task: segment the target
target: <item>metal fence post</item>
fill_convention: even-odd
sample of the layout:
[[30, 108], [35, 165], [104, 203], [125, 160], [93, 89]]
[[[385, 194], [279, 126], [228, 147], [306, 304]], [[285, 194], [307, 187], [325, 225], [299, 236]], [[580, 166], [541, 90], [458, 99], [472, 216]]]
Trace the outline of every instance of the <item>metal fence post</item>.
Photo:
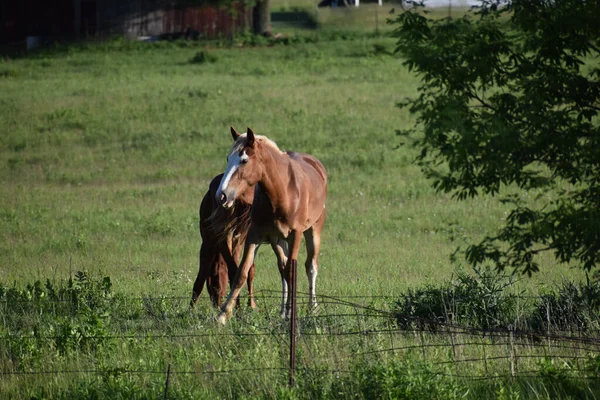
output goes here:
[[510, 370], [511, 380], [514, 382], [516, 375], [516, 359], [514, 341], [514, 330], [513, 325], [509, 326], [509, 332], [510, 354]]
[[290, 290], [291, 294], [291, 307], [290, 330], [290, 358], [289, 363], [290, 369], [289, 382], [289, 386], [293, 388], [295, 381], [295, 376], [294, 378], [295, 370], [296, 348], [296, 292], [297, 286], [296, 282], [297, 272], [297, 260], [291, 260], [290, 265], [291, 286]]
[[168, 364], [167, 374], [165, 384], [164, 396], [164, 400], [167, 400], [168, 396], [168, 390], [170, 379], [171, 368], [171, 364]]

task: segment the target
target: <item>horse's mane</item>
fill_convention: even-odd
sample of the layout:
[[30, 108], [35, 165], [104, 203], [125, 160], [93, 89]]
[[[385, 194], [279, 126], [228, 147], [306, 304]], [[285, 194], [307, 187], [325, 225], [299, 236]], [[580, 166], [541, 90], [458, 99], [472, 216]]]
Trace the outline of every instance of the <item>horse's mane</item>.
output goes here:
[[[255, 140], [264, 145], [278, 152], [283, 153], [275, 142], [265, 136], [261, 135], [255, 135]], [[243, 132], [233, 144], [231, 152], [238, 152], [242, 150], [246, 146], [247, 138], [246, 140], [247, 134]]]
[[219, 243], [226, 241], [228, 234], [232, 233], [234, 237], [240, 235], [240, 240], [244, 241], [250, 227], [251, 217], [250, 209], [252, 205], [241, 201], [235, 201], [234, 206], [230, 209], [226, 209], [217, 206], [206, 220], [207, 224], [207, 228], [213, 238]]

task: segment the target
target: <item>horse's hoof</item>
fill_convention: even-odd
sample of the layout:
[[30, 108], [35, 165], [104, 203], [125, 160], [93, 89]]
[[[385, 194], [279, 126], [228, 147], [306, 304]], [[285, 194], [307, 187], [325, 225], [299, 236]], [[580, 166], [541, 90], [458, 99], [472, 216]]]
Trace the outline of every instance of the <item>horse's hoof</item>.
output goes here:
[[226, 313], [222, 312], [218, 315], [217, 320], [217, 322], [221, 324], [222, 325], [226, 325], [228, 319]]

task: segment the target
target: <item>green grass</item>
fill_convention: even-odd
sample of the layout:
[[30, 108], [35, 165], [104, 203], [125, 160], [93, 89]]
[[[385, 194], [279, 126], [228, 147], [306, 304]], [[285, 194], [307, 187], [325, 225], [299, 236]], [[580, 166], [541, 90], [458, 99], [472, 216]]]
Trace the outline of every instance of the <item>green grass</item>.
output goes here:
[[[411, 284], [432, 282], [451, 275], [453, 269], [447, 258], [457, 245], [493, 232], [501, 223], [507, 209], [491, 197], [461, 203], [433, 191], [416, 166], [411, 163], [416, 153], [394, 134], [412, 123], [412, 117], [395, 107], [395, 103], [414, 93], [419, 82], [401, 66], [401, 61], [377, 50], [394, 48], [392, 39], [367, 38], [348, 41], [319, 42], [292, 46], [206, 50], [217, 62], [201, 64], [189, 62], [200, 49], [150, 46], [122, 52], [93, 50], [4, 62], [19, 75], [0, 80], [2, 92], [0, 154], [2, 241], [0, 245], [1, 280], [22, 282], [52, 273], [64, 278], [71, 269], [101, 271], [115, 278], [115, 285], [136, 294], [158, 289], [149, 275], [179, 276], [167, 290], [170, 294], [185, 292], [195, 275], [198, 243], [197, 208], [211, 178], [223, 171], [230, 140], [228, 125], [243, 129], [247, 126], [274, 139], [282, 148], [312, 153], [322, 160], [329, 171], [329, 214], [324, 235], [319, 288], [332, 293], [393, 293]], [[551, 281], [577, 272], [555, 266], [550, 258], [535, 281]], [[259, 268], [257, 285], [273, 289], [277, 273], [269, 265]], [[349, 278], [348, 286], [340, 287], [336, 278], [340, 273]], [[260, 264], [272, 259], [268, 251], [260, 251]]]
[[[82, 47], [15, 60], [3, 60], [0, 69], [0, 284], [21, 289], [37, 280], [62, 285], [79, 270], [94, 278], [111, 277], [113, 295], [133, 302], [99, 309], [95, 318], [86, 312], [25, 314], [25, 320], [12, 325], [4, 319], [0, 334], [33, 332], [35, 326], [63, 330], [94, 329], [113, 334], [214, 333], [214, 337], [178, 340], [142, 338], [102, 343], [98, 349], [80, 350], [74, 344], [58, 352], [56, 344], [34, 342], [17, 342], [18, 354], [30, 354], [30, 359], [20, 359], [23, 370], [104, 369], [105, 375], [23, 376], [2, 380], [2, 389], [18, 397], [88, 398], [93, 397], [158, 397], [164, 388], [164, 375], [127, 375], [114, 368], [161, 371], [171, 362], [178, 371], [256, 367], [285, 367], [286, 337], [222, 338], [217, 333], [243, 333], [262, 326], [285, 330], [277, 320], [277, 300], [259, 299], [260, 313], [242, 310], [226, 329], [214, 327], [208, 296], [203, 292], [198, 311], [187, 314], [187, 301], [197, 270], [197, 254], [200, 244], [197, 226], [198, 206], [212, 177], [224, 170], [230, 144], [229, 125], [243, 131], [246, 126], [275, 140], [282, 149], [312, 153], [324, 162], [329, 174], [328, 217], [323, 235], [317, 293], [338, 296], [400, 295], [408, 289], [450, 280], [457, 266], [448, 260], [454, 249], [495, 231], [509, 210], [490, 196], [460, 203], [433, 190], [413, 162], [416, 152], [394, 133], [411, 125], [414, 118], [394, 104], [415, 93], [419, 82], [401, 64], [401, 60], [387, 54], [395, 45], [389, 38], [356, 33], [352, 40], [341, 40], [342, 36], [307, 36], [309, 42], [286, 46], [232, 48], [190, 43], [131, 44], [120, 42]], [[221, 375], [176, 375], [172, 390], [181, 398], [248, 397], [303, 397], [302, 391], [287, 392], [285, 374], [265, 372], [231, 377], [227, 385], [220, 385]], [[531, 294], [564, 278], [580, 280], [582, 271], [557, 264], [549, 257], [543, 260], [540, 273], [519, 283], [519, 288]], [[351, 360], [357, 345], [378, 349], [386, 335], [367, 343], [332, 337], [328, 343], [316, 342], [312, 349], [325, 360], [319, 367], [336, 365], [335, 356]], [[266, 246], [259, 251], [255, 284], [258, 290], [280, 290], [279, 276], [272, 253]], [[330, 397], [358, 388], [349, 380], [327, 376], [301, 376], [300, 381], [310, 398], [310, 386], [331, 388]], [[437, 383], [441, 397], [455, 397], [467, 390], [462, 382]], [[390, 364], [391, 371], [424, 370], [431, 366]], [[329, 321], [335, 326], [352, 326], [356, 318]], [[348, 367], [369, 371], [370, 358], [363, 364], [347, 363]], [[307, 279], [299, 279], [299, 292], [307, 292]], [[308, 344], [302, 359], [311, 359]], [[10, 349], [0, 347], [4, 361]], [[396, 339], [408, 344], [415, 338]], [[309, 329], [328, 329], [327, 324]]]
[[[394, 27], [386, 22], [390, 19], [394, 19], [392, 12], [402, 12], [401, 5], [396, 2], [384, 2], [381, 7], [376, 3], [361, 3], [359, 7], [317, 7], [318, 1], [308, 0], [273, 0], [270, 7], [274, 13], [272, 20], [272, 29], [274, 33], [302, 35], [312, 31], [323, 33], [351, 33], [362, 32], [386, 34], [392, 31]], [[460, 19], [470, 9], [463, 4], [455, 1], [453, 6], [449, 9], [446, 5], [428, 9], [429, 17], [434, 18], [445, 18], [449, 16]], [[281, 21], [280, 15], [288, 15]]]

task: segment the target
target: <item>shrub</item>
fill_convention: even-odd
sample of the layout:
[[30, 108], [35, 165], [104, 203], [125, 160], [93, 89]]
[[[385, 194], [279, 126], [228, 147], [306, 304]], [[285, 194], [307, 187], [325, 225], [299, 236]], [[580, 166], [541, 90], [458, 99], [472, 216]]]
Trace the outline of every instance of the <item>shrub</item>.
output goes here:
[[531, 315], [531, 328], [540, 332], [559, 331], [567, 331], [584, 332], [599, 329], [600, 313], [600, 285], [596, 282], [592, 282], [589, 278], [584, 282], [577, 283], [566, 281], [562, 281], [562, 286], [558, 288], [558, 293], [541, 294]]
[[536, 298], [523, 300], [520, 296], [507, 288], [514, 283], [513, 277], [487, 269], [481, 270], [476, 268], [473, 276], [460, 271], [454, 282], [447, 282], [439, 286], [430, 285], [422, 288], [410, 289], [395, 302], [393, 308], [398, 325], [403, 329], [426, 329], [432, 331], [440, 330], [442, 325], [452, 324], [479, 329], [505, 329], [510, 328], [541, 333], [568, 331], [582, 333], [600, 329], [600, 284], [589, 279], [579, 283], [564, 281], [557, 291], [543, 294]]
[[194, 64], [198, 64], [213, 63], [217, 61], [217, 59], [215, 55], [209, 53], [206, 51], [198, 51], [189, 61], [189, 63]]
[[518, 296], [513, 293], [509, 293], [504, 289], [513, 283], [513, 277], [487, 269], [475, 269], [475, 275], [470, 275], [463, 272], [458, 272], [456, 281], [447, 283], [439, 287], [429, 286], [423, 288], [411, 289], [396, 302], [395, 306], [396, 320], [401, 328], [426, 328], [432, 330], [438, 329], [440, 324], [459, 324], [482, 329], [505, 327], [514, 323], [516, 317]]

